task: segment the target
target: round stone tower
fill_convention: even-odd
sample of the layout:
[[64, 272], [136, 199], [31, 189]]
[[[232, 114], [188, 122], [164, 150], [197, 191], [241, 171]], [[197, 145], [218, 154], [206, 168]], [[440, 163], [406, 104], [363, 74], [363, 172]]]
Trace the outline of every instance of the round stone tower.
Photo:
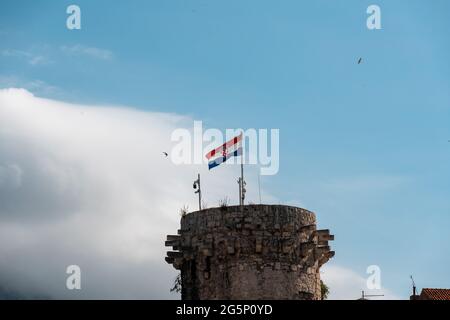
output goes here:
[[233, 206], [207, 209], [187, 214], [181, 218], [181, 228], [176, 235], [168, 235], [166, 245], [174, 248], [167, 253], [166, 261], [181, 271], [182, 299], [188, 300], [221, 299], [321, 299], [319, 268], [334, 255], [327, 243], [335, 238], [326, 230], [316, 230], [316, 218], [314, 213], [301, 208], [279, 205], [247, 205], [245, 206]]

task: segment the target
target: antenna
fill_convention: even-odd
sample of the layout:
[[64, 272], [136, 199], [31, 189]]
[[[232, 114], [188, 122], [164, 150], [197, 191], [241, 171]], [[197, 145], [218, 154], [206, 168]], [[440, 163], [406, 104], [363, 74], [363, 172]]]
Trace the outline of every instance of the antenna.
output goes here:
[[365, 294], [364, 289], [362, 292], [362, 300], [367, 300], [364, 298], [369, 297], [380, 297], [385, 295], [383, 294], [377, 295], [373, 294], [369, 295]]
[[194, 190], [197, 190], [193, 193], [198, 194], [199, 198], [198, 200], [199, 202], [199, 211], [201, 211], [201, 191], [200, 178], [200, 174], [198, 174], [198, 179], [194, 181], [193, 186]]
[[415, 282], [412, 275], [410, 275], [411, 281], [412, 281], [413, 289], [413, 296], [417, 295], [416, 294], [416, 287]]

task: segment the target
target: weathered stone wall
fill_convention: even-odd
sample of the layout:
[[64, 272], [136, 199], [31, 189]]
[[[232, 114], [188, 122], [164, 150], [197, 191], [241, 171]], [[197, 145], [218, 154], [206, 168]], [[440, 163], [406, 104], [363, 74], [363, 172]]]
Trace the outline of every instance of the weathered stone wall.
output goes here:
[[328, 240], [334, 240], [327, 230], [316, 230], [316, 218], [314, 213], [300, 208], [278, 205], [247, 205], [242, 207], [236, 206], [208, 209], [187, 214], [181, 220], [181, 228], [176, 235], [168, 235], [165, 246], [172, 246], [174, 251], [167, 252], [166, 261], [181, 271], [182, 287], [182, 299], [320, 299], [320, 282], [319, 267], [335, 254], [328, 246]]

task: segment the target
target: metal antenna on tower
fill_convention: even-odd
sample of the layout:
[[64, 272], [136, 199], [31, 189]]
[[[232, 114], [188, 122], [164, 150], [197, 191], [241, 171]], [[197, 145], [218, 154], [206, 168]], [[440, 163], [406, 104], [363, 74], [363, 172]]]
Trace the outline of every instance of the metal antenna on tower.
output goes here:
[[374, 294], [368, 295], [364, 293], [366, 292], [362, 291], [362, 296], [361, 300], [367, 300], [364, 298], [369, 297], [379, 297], [384, 296], [384, 294], [376, 295]]
[[410, 275], [411, 281], [412, 281], [413, 289], [413, 295], [415, 298], [416, 294], [416, 287], [415, 282], [412, 275]]
[[194, 193], [198, 194], [199, 200], [198, 198], [199, 204], [199, 211], [201, 211], [201, 191], [200, 178], [200, 174], [198, 174], [198, 179], [194, 181], [193, 186], [194, 190], [197, 190]]

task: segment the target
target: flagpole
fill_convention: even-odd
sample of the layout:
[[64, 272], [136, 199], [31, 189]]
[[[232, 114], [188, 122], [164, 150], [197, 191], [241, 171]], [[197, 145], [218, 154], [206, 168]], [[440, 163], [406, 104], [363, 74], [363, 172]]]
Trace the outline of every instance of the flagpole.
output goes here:
[[242, 206], [242, 195], [241, 182], [241, 178], [238, 178], [237, 183], [238, 181], [239, 191], [239, 205]]
[[245, 196], [245, 192], [244, 171], [243, 167], [244, 159], [243, 155], [244, 151], [244, 144], [242, 140], [244, 139], [244, 136], [242, 131], [241, 136], [242, 134], [241, 141], [241, 180], [241, 185], [240, 183], [241, 189], [241, 203], [242, 207], [244, 204]]
[[245, 197], [244, 192], [244, 182], [243, 165], [243, 152], [241, 152], [241, 205], [244, 205], [244, 201]]
[[258, 182], [259, 196], [259, 200], [260, 204], [262, 204], [261, 195], [261, 191], [260, 176], [260, 172], [258, 172]]

